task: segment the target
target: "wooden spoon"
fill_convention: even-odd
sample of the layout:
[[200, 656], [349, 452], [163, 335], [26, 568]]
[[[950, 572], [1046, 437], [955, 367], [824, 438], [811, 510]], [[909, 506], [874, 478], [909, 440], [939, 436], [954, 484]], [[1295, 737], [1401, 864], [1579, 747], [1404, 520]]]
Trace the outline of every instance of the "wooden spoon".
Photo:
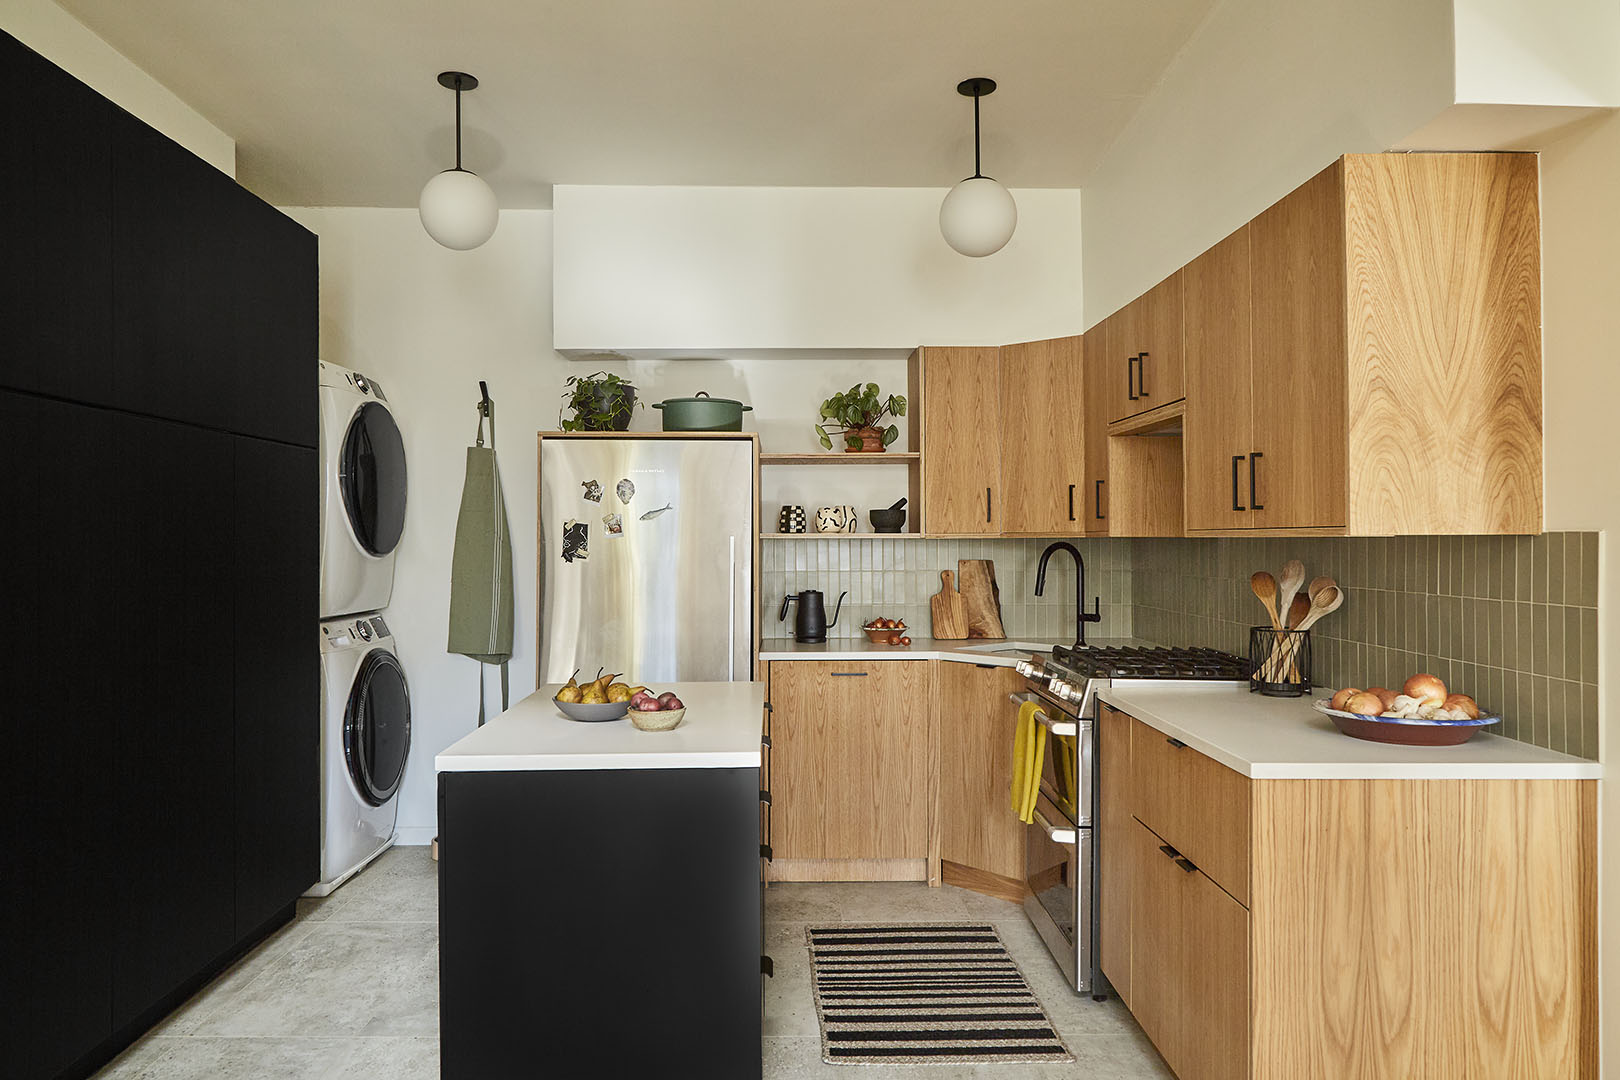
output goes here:
[[1324, 589], [1330, 587], [1336, 587], [1336, 581], [1330, 576], [1323, 575], [1312, 580], [1307, 588], [1307, 594], [1312, 601]]
[[1344, 602], [1344, 591], [1335, 585], [1320, 590], [1312, 600], [1309, 612], [1302, 622], [1293, 629], [1306, 630], [1323, 617], [1337, 610]]
[[1295, 629], [1299, 628], [1303, 620], [1309, 613], [1311, 606], [1311, 599], [1302, 593], [1294, 596], [1287, 613], [1287, 621], [1286, 628]]
[[1300, 560], [1294, 559], [1285, 563], [1278, 579], [1279, 596], [1276, 603], [1277, 610], [1281, 613], [1290, 613], [1294, 598], [1304, 584], [1305, 576], [1305, 566]]
[[1275, 579], [1269, 572], [1260, 571], [1253, 574], [1250, 580], [1251, 588], [1255, 596], [1260, 600], [1269, 616], [1273, 630], [1278, 630], [1282, 628], [1276, 604], [1277, 592], [1277, 584]]

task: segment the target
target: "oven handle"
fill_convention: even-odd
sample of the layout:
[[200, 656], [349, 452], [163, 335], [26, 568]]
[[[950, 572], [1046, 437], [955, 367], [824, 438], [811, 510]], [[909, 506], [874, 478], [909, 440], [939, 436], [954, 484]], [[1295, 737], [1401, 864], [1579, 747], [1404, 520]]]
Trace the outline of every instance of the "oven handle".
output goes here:
[[[1074, 736], [1078, 734], [1078, 723], [1073, 720], [1055, 720], [1043, 709], [1035, 714], [1038, 722], [1047, 728], [1053, 736]], [[1048, 703], [1038, 695], [1030, 693], [1014, 693], [1009, 695], [1009, 699], [1013, 704], [1020, 705], [1033, 701], [1044, 706]]]
[[1077, 830], [1073, 828], [1059, 828], [1053, 825], [1037, 807], [1033, 812], [1034, 822], [1042, 828], [1049, 840], [1055, 844], [1070, 845], [1077, 843], [1078, 837]]

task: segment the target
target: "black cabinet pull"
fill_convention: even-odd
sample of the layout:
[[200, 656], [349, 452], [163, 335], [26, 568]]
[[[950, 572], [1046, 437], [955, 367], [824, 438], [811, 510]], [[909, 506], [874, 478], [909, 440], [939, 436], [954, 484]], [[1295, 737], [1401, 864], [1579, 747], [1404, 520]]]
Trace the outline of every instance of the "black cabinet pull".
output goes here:
[[763, 734], [761, 740], [762, 746], [767, 749], [772, 747], [771, 739], [769, 734]]
[[1232, 460], [1232, 472], [1231, 476], [1232, 488], [1232, 510], [1237, 511], [1246, 511], [1247, 508], [1240, 503], [1239, 486], [1239, 465], [1244, 459], [1245, 455], [1233, 455]]
[[1180, 853], [1169, 844], [1161, 844], [1158, 849], [1171, 859], [1180, 858]]
[[762, 955], [760, 959], [760, 966], [761, 974], [766, 977], [774, 977], [774, 966], [772, 958], [766, 955]]
[[1197, 868], [1195, 864], [1183, 857], [1177, 857], [1174, 861], [1180, 868], [1189, 873], [1196, 871]]
[[1096, 520], [1104, 520], [1105, 517], [1101, 509], [1100, 502], [1101, 492], [1104, 482], [1101, 478], [1095, 481], [1094, 496], [1094, 512]]
[[864, 672], [833, 672], [829, 674], [833, 677], [865, 677], [870, 673]]
[[992, 488], [987, 486], [986, 491], [986, 522], [992, 521]]
[[1134, 401], [1138, 400], [1138, 395], [1136, 389], [1136, 378], [1133, 370], [1135, 366], [1140, 360], [1140, 355], [1127, 358], [1127, 387], [1129, 400]]
[[1146, 362], [1149, 357], [1149, 353], [1144, 352], [1139, 354], [1138, 358], [1137, 377], [1137, 387], [1138, 395], [1142, 398], [1147, 398], [1149, 394], [1145, 387], [1145, 370]]
[[772, 804], [771, 793], [767, 790], [761, 789], [759, 792], [759, 802], [768, 806]]
[[1173, 747], [1178, 749], [1183, 748], [1187, 745], [1184, 742], [1173, 737], [1166, 736], [1166, 741]]
[[759, 845], [759, 853], [761, 858], [768, 862], [773, 862], [771, 845], [765, 844]]
[[1075, 509], [1075, 495], [1076, 485], [1068, 484], [1068, 520], [1072, 522], [1076, 520]]
[[1257, 461], [1263, 456], [1261, 452], [1252, 452], [1249, 456], [1249, 486], [1250, 492], [1249, 496], [1250, 508], [1254, 510], [1263, 510], [1264, 506], [1257, 500]]

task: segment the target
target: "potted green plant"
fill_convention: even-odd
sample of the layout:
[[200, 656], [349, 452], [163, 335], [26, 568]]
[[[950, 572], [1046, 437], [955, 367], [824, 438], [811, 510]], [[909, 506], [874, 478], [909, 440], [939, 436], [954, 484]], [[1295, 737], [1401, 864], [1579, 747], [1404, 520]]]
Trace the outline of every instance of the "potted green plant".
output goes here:
[[559, 410], [559, 427], [564, 432], [595, 431], [624, 431], [628, 429], [633, 409], [638, 405], [635, 386], [617, 375], [604, 372], [598, 372], [588, 376], [570, 376], [565, 383], [563, 409], [572, 409], [572, 419], [564, 419]]
[[884, 398], [877, 384], [869, 383], [863, 386], [858, 384], [827, 399], [821, 407], [820, 416], [829, 423], [815, 425], [821, 444], [827, 449], [833, 449], [833, 436], [841, 436], [846, 445], [845, 452], [882, 452], [899, 437], [899, 426], [892, 423], [882, 426], [885, 417], [900, 417], [906, 414], [907, 402], [903, 396], [893, 395]]

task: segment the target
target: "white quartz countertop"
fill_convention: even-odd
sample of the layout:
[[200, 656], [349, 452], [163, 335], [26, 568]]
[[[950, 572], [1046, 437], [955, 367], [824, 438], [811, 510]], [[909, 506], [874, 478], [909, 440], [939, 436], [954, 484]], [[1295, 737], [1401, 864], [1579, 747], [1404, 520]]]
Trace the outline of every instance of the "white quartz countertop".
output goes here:
[[[825, 643], [803, 644], [788, 638], [766, 638], [760, 644], [760, 661], [823, 660], [864, 661], [884, 659], [903, 660], [940, 660], [998, 666], [1012, 666], [1036, 653], [1049, 652], [1054, 645], [1070, 645], [1073, 639], [1032, 638], [939, 640], [905, 631], [913, 639], [910, 647], [875, 644], [866, 638], [832, 640]], [[1089, 643], [1098, 646], [1142, 645], [1146, 643], [1131, 639], [1099, 639]]]
[[553, 699], [561, 684], [547, 684], [435, 756], [436, 772], [493, 771], [714, 768], [756, 768], [760, 765], [765, 684], [760, 682], [685, 682], [655, 685], [658, 691], [673, 691], [687, 707], [682, 724], [672, 731], [648, 732], [634, 728], [629, 718], [600, 723], [575, 722], [559, 712]]
[[1602, 776], [1601, 764], [1484, 732], [1454, 747], [1408, 747], [1369, 742], [1341, 734], [1328, 717], [1313, 710], [1309, 698], [1276, 698], [1250, 693], [1245, 686], [1165, 682], [1105, 688], [1098, 693], [1103, 701], [1246, 776], [1258, 779], [1594, 779]]

